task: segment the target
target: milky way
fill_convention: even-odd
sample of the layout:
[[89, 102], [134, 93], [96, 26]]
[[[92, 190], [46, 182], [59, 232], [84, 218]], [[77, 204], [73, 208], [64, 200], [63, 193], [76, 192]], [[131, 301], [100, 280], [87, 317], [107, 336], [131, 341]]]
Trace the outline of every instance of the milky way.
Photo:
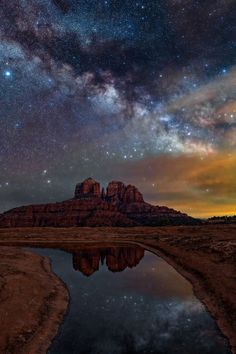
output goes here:
[[[216, 1], [159, 0], [153, 1], [89, 0], [2, 0], [0, 11], [0, 100], [1, 107], [0, 124], [0, 183], [1, 211], [17, 205], [63, 199], [71, 196], [74, 183], [90, 175], [105, 183], [110, 179], [123, 179], [127, 182], [134, 182], [141, 187], [149, 200], [158, 203], [158, 199], [163, 203], [174, 201], [174, 206], [179, 206], [188, 211], [198, 192], [206, 192], [209, 200], [216, 195], [216, 183], [195, 186], [188, 184], [189, 169], [201, 169], [200, 165], [214, 155], [216, 160], [233, 158], [236, 145], [236, 5], [234, 0]], [[168, 190], [166, 183], [175, 178], [169, 159], [184, 169], [188, 164], [186, 188], [189, 192], [185, 202], [180, 202], [180, 195], [174, 198], [176, 190]], [[212, 200], [213, 205], [220, 202], [235, 209], [235, 203], [231, 202], [227, 193], [218, 201]], [[165, 182], [159, 184], [160, 172], [165, 167]], [[230, 177], [236, 169], [231, 161]]]

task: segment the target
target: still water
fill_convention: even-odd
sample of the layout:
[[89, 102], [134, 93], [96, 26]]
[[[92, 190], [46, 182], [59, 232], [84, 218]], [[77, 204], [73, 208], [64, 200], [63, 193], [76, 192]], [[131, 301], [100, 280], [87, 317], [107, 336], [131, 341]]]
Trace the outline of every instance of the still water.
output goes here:
[[87, 245], [68, 252], [52, 249], [34, 249], [34, 251], [51, 259], [53, 271], [66, 283], [70, 293], [70, 303], [69, 310], [62, 324], [58, 335], [55, 339], [48, 353], [53, 354], [142, 354], [146, 353], [167, 354], [229, 354], [228, 344], [218, 329], [214, 321], [201, 303], [193, 294], [191, 284], [162, 259], [140, 247], [111, 245], [107, 246]]

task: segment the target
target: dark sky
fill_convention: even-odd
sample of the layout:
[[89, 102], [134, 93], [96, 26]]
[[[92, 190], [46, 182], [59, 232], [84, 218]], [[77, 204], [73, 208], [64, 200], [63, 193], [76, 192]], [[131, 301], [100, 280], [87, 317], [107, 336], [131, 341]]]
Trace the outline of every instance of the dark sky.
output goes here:
[[1, 107], [0, 124], [0, 211], [19, 205], [71, 198], [75, 183], [91, 175], [105, 185], [112, 178], [135, 184], [139, 187], [148, 201], [158, 204], [171, 206], [194, 215], [232, 214], [236, 212], [236, 26], [236, 2], [232, 0], [219, 1], [163, 0], [149, 1], [113, 0], [1, 0], [0, 15], [0, 103]]

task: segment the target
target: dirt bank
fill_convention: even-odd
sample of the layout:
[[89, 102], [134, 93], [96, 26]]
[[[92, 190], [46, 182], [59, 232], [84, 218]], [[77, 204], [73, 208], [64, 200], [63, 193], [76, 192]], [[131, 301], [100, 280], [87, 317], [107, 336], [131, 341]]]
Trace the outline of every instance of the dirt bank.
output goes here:
[[0, 353], [8, 354], [12, 353], [37, 354], [46, 352], [57, 331], [67, 307], [68, 301], [68, 293], [63, 283], [51, 272], [51, 268], [48, 259], [26, 251], [12, 247], [0, 247], [0, 333]]

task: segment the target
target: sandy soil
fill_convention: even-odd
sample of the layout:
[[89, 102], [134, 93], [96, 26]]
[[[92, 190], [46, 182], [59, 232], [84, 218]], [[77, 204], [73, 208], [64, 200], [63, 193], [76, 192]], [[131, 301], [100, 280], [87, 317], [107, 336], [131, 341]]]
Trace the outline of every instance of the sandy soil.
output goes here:
[[45, 353], [50, 345], [52, 340], [56, 334], [68, 305], [68, 293], [63, 283], [52, 273], [49, 261], [45, 258], [17, 248], [0, 247], [0, 341], [0, 353], [8, 354], [13, 353], [22, 354], [20, 353], [34, 354]]
[[[139, 244], [164, 258], [178, 270], [183, 275], [192, 282], [195, 294], [205, 304], [212, 315], [215, 319], [223, 334], [228, 337], [232, 349], [232, 353], [236, 354], [236, 225], [205, 225], [201, 226], [164, 227], [152, 228], [148, 227], [130, 228], [70, 228], [66, 229], [40, 228], [16, 229], [0, 229], [0, 245], [24, 246], [28, 245], [46, 247], [57, 247], [66, 250], [76, 249], [78, 243], [89, 242], [126, 242]], [[0, 303], [0, 311], [5, 310], [7, 305]]]

